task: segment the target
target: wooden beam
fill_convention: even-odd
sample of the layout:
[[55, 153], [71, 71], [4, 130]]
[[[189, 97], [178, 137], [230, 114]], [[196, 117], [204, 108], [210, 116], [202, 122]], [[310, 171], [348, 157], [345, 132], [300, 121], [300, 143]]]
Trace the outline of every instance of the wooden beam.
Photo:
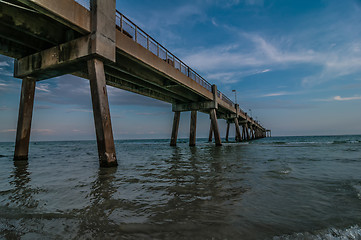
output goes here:
[[32, 78], [25, 78], [22, 80], [22, 84], [21, 93], [19, 111], [17, 128], [15, 149], [14, 160], [28, 160], [28, 154], [30, 137], [32, 117], [34, 101], [35, 87], [36, 83], [36, 79]]
[[196, 132], [197, 116], [197, 111], [192, 111], [191, 113], [190, 130], [189, 146], [195, 146], [196, 142]]
[[107, 92], [106, 87], [106, 82], [104, 70], [104, 66], [102, 61], [96, 59], [88, 60], [88, 70], [90, 81], [90, 85], [92, 100], [94, 119], [96, 131], [98, 150], [99, 159], [101, 167], [113, 167], [118, 165], [117, 162], [114, 143], [111, 121]]
[[170, 146], [176, 146], [178, 134], [179, 125], [180, 117], [180, 112], [174, 112], [174, 116], [172, 132]]

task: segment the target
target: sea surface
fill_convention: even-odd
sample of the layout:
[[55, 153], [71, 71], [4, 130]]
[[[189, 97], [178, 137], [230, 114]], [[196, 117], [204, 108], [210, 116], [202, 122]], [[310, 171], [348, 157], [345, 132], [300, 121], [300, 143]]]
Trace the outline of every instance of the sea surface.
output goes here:
[[222, 147], [217, 147], [203, 139], [197, 139], [197, 147], [188, 147], [188, 140], [180, 140], [177, 147], [170, 147], [167, 140], [139, 140], [115, 141], [119, 168], [105, 169], [99, 168], [96, 141], [31, 142], [28, 162], [13, 162], [14, 143], [0, 143], [0, 239], [361, 239], [361, 136], [326, 136], [322, 137], [273, 137], [245, 143], [226, 142]]

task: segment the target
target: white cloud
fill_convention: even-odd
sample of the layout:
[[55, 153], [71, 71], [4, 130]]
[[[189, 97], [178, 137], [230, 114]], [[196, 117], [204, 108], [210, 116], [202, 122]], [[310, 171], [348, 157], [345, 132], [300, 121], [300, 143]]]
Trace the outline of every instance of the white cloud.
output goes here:
[[361, 100], [361, 96], [347, 97], [335, 96], [333, 99], [333, 100], [338, 101], [346, 101], [357, 100]]
[[51, 129], [33, 129], [31, 130], [34, 134], [35, 133], [42, 135], [53, 135], [51, 134], [55, 133], [55, 131]]
[[15, 129], [6, 129], [4, 130], [0, 130], [0, 133], [5, 133], [14, 132], [17, 130]]
[[290, 93], [286, 92], [279, 92], [277, 93], [271, 93], [260, 96], [263, 97], [270, 97], [279, 96], [290, 95]]
[[1, 61], [0, 63], [0, 67], [5, 67], [10, 66], [9, 63], [8, 63], [5, 61]]
[[45, 83], [38, 83], [36, 87], [36, 90], [42, 91], [48, 93], [50, 93], [51, 92], [49, 88], [49, 84]]

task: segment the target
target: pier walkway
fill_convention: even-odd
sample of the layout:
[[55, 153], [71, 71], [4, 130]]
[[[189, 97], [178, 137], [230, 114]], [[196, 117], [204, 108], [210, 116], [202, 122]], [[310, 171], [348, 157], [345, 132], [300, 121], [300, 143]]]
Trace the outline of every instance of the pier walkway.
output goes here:
[[191, 111], [191, 120], [189, 145], [193, 147], [196, 143], [196, 132], [197, 112], [202, 112], [210, 115], [210, 142], [214, 136], [216, 146], [222, 144], [217, 119], [225, 119], [227, 123], [226, 139], [228, 142], [229, 128], [230, 124], [235, 124], [237, 142], [266, 137], [267, 130], [235, 104], [215, 86], [211, 84], [126, 17], [115, 9], [115, 0], [62, 0], [0, 0], [0, 54], [15, 58], [14, 76], [22, 79], [22, 85], [14, 159], [27, 159], [36, 82], [66, 74], [73, 74], [90, 80], [90, 84], [100, 164], [102, 166], [113, 166], [117, 165], [106, 86], [108, 85], [170, 103], [174, 114], [174, 119], [170, 145], [176, 146], [181, 111]]

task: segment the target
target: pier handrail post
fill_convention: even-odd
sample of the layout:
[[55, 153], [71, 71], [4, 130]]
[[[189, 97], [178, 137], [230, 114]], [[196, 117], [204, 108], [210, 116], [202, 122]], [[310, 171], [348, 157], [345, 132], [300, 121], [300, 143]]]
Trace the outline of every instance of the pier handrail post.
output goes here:
[[18, 120], [17, 126], [16, 139], [15, 149], [14, 156], [14, 160], [28, 160], [28, 155], [30, 138], [32, 117], [33, 112], [34, 98], [36, 82], [36, 79], [31, 77], [25, 77], [22, 81], [21, 93], [20, 100]]

